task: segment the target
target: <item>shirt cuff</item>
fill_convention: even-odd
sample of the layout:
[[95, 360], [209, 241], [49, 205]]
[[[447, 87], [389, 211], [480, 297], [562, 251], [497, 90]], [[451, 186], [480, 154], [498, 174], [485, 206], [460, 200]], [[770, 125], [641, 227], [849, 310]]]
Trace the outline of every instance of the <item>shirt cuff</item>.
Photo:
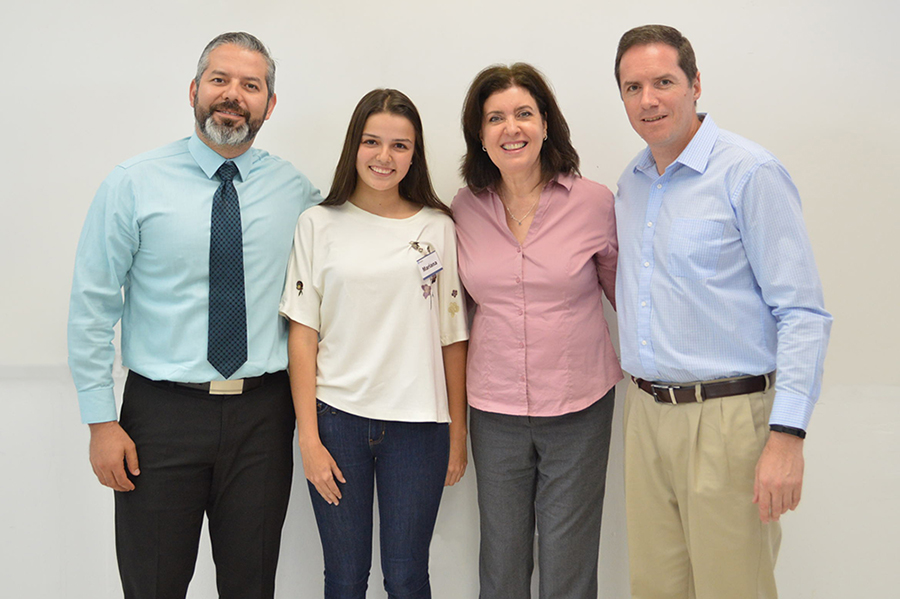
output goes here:
[[117, 412], [113, 387], [78, 392], [78, 397], [82, 421], [83, 423], [88, 424], [112, 421], [117, 421]]
[[815, 400], [807, 397], [776, 391], [773, 407], [769, 420], [769, 424], [775, 424], [807, 430], [808, 425], [815, 405]]

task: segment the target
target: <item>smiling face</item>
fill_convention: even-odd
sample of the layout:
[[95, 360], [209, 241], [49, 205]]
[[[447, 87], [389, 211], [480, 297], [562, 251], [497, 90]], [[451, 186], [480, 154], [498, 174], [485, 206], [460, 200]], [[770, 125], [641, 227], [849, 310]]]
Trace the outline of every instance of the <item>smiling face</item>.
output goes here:
[[700, 127], [701, 123], [696, 114], [695, 104], [701, 93], [699, 72], [694, 81], [690, 81], [678, 65], [678, 53], [676, 49], [666, 44], [655, 43], [631, 47], [622, 57], [620, 65], [620, 91], [628, 117], [634, 130], [647, 142], [661, 172], [678, 157]]
[[405, 117], [381, 111], [368, 117], [364, 127], [356, 157], [357, 183], [357, 192], [366, 191], [399, 193], [397, 188], [408, 172], [413, 158], [415, 139], [415, 130], [413, 124]]
[[264, 121], [270, 117], [276, 102], [276, 97], [268, 98], [266, 79], [267, 65], [263, 55], [233, 44], [225, 44], [214, 49], [209, 55], [209, 65], [198, 81], [192, 81], [190, 87], [190, 103], [194, 110], [197, 131], [202, 140], [220, 154], [226, 157], [235, 157], [248, 149]]
[[541, 176], [541, 166], [540, 153], [547, 130], [547, 125], [539, 111], [535, 99], [527, 90], [516, 85], [490, 95], [484, 103], [483, 111], [484, 115], [481, 132], [481, 141], [492, 162], [500, 171], [503, 178]]

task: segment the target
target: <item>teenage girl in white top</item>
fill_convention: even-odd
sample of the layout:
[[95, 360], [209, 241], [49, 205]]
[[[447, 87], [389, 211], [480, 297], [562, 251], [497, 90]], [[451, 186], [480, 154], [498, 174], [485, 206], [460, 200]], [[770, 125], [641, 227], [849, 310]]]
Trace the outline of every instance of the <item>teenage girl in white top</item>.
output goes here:
[[388, 597], [430, 598], [428, 553], [443, 486], [456, 484], [467, 468], [466, 439], [465, 357], [467, 333], [464, 302], [456, 267], [456, 245], [451, 212], [435, 195], [428, 173], [420, 117], [410, 99], [397, 90], [378, 89], [364, 96], [353, 113], [330, 193], [322, 205], [309, 209], [299, 218], [280, 311], [291, 320], [289, 342], [291, 383], [299, 430], [299, 445], [325, 556], [325, 598], [364, 598], [371, 561], [373, 502], [377, 479], [382, 567]]

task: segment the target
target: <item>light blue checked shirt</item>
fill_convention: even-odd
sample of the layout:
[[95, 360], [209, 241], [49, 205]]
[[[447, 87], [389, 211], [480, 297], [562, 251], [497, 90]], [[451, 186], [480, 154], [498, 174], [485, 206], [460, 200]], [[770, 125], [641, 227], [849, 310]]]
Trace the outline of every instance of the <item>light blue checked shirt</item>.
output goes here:
[[619, 254], [616, 289], [622, 369], [645, 380], [682, 383], [767, 373], [777, 369], [775, 402], [769, 423], [806, 429], [819, 394], [832, 317], [824, 308], [821, 285], [802, 216], [799, 194], [786, 170], [768, 151], [748, 140], [719, 129], [709, 116], [701, 114], [702, 126], [675, 162], [660, 176], [649, 147], [639, 154], [626, 168], [617, 184], [616, 211]]
[[[101, 185], [88, 212], [76, 255], [68, 328], [69, 363], [78, 393], [82, 419], [86, 423], [117, 420], [111, 371], [115, 355], [113, 326], [122, 319], [122, 364], [151, 379], [185, 382], [206, 382], [223, 378], [207, 360], [210, 220], [213, 196], [220, 183], [215, 174], [225, 159], [194, 135], [120, 163]], [[233, 160], [240, 173], [233, 179], [241, 206], [248, 336], [248, 359], [231, 378], [251, 377], [287, 368], [287, 328], [277, 313], [298, 214], [322, 200], [319, 191], [288, 162], [253, 148]]]

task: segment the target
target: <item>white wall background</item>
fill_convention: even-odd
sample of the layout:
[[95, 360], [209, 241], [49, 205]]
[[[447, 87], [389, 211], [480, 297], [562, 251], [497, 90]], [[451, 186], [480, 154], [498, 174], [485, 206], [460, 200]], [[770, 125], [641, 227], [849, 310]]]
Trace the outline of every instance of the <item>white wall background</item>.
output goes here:
[[[397, 87], [413, 97], [423, 116], [432, 171], [438, 193], [448, 201], [461, 184], [456, 171], [463, 146], [458, 117], [466, 87], [478, 70], [493, 62], [529, 61], [542, 69], [553, 83], [572, 130], [586, 176], [614, 187], [621, 169], [643, 145], [628, 124], [614, 85], [612, 66], [618, 36], [632, 26], [658, 21], [679, 27], [694, 43], [704, 86], [699, 109], [711, 111], [719, 125], [763, 143], [785, 163], [799, 187], [834, 326], [823, 391], [806, 446], [807, 479], [800, 511], [788, 515], [777, 578], [784, 598], [897, 597], [900, 482], [900, 385], [896, 378], [900, 342], [896, 234], [900, 211], [896, 179], [900, 130], [900, 56], [894, 43], [900, 12], [896, 0], [724, 0], [617, 2], [598, 0], [488, 0], [363, 2], [358, 0], [242, 2], [37, 0], [3, 7], [1, 115], [7, 142], [0, 147], [2, 291], [0, 298], [0, 593], [4, 597], [100, 599], [121, 597], [114, 557], [111, 491], [97, 485], [87, 461], [87, 428], [79, 423], [75, 394], [65, 367], [65, 323], [74, 252], [83, 217], [98, 185], [117, 162], [191, 133], [188, 87], [200, 51], [208, 40], [224, 30], [248, 30], [266, 41], [278, 60], [278, 106], [256, 144], [293, 162], [319, 186], [327, 190], [349, 116], [358, 98], [375, 86]], [[433, 545], [432, 572], [436, 599], [477, 596], [477, 514], [472, 470], [461, 484], [446, 492]], [[321, 554], [302, 473], [298, 465], [278, 576], [278, 597], [321, 597]], [[620, 432], [613, 439], [600, 565], [602, 598], [627, 597]], [[215, 597], [212, 564], [204, 541], [190, 598]], [[369, 598], [384, 598], [376, 563]]]

